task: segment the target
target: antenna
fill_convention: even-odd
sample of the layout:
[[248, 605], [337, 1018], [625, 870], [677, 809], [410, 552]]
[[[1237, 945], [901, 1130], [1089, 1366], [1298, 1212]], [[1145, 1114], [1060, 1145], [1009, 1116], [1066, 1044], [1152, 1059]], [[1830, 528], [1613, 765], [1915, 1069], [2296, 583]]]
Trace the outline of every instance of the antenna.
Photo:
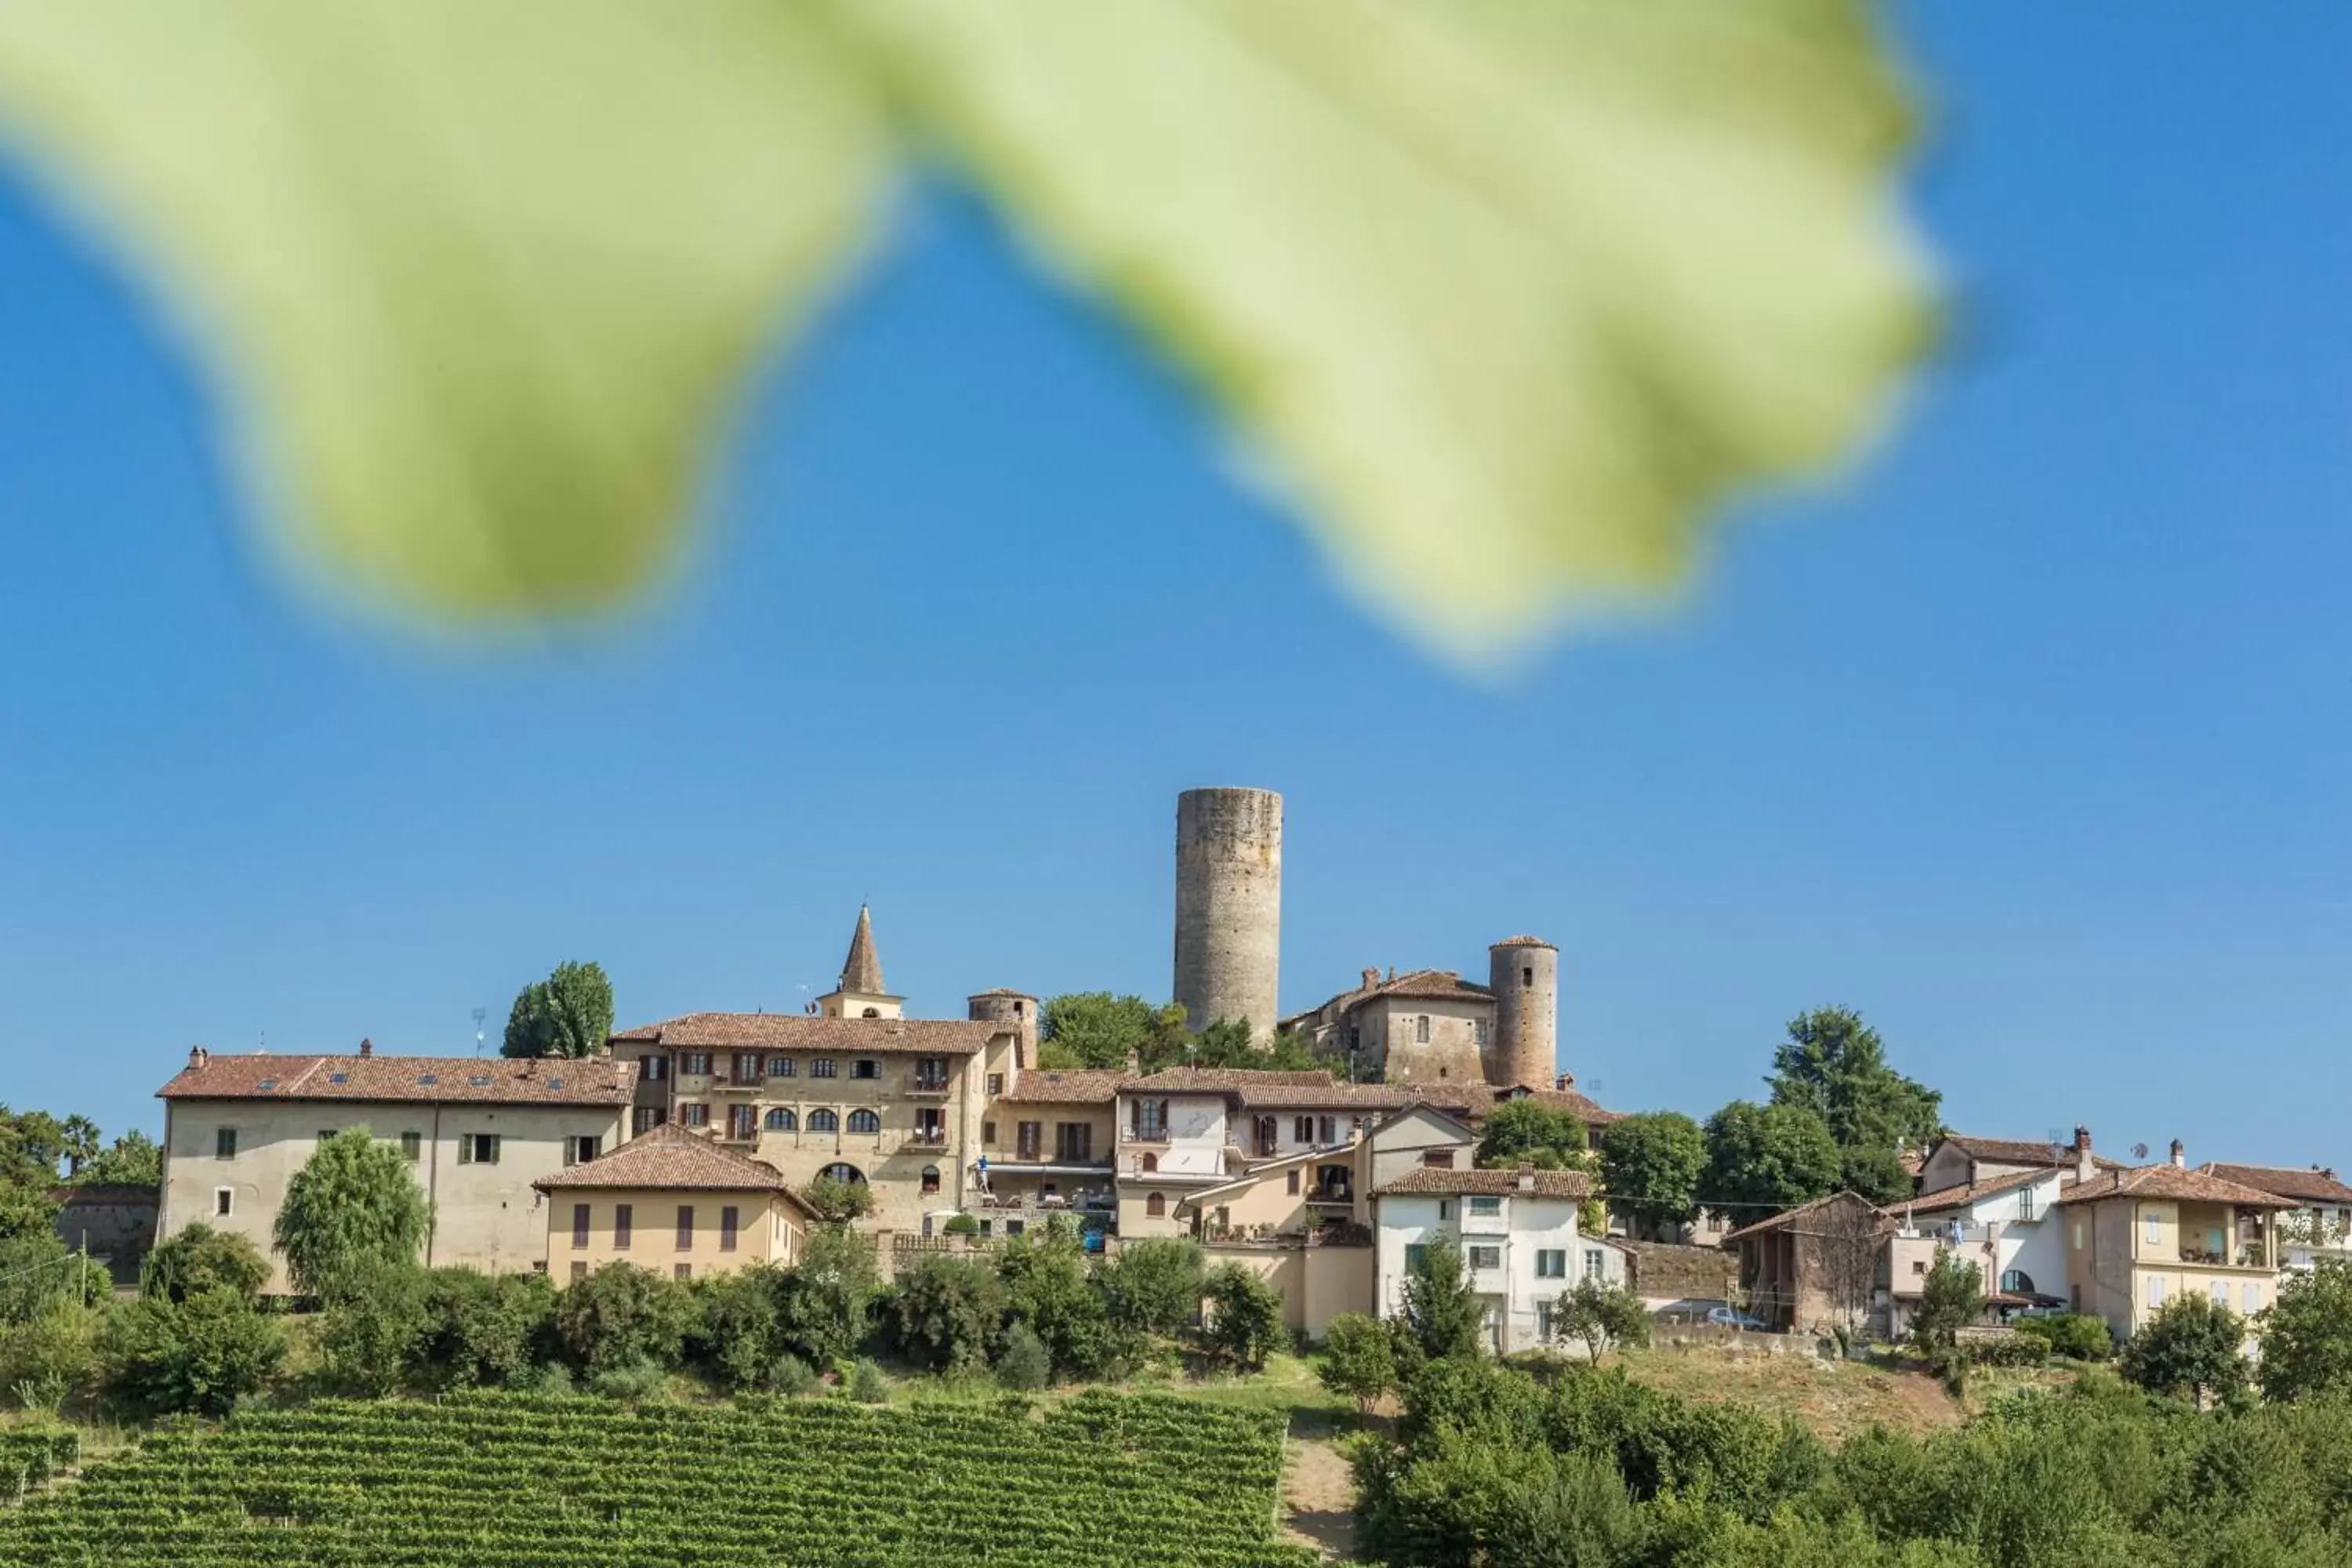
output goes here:
[[485, 1023], [488, 1014], [488, 1008], [477, 1005], [471, 1011], [476, 1035], [475, 1055], [478, 1057], [483, 1054], [485, 1039]]

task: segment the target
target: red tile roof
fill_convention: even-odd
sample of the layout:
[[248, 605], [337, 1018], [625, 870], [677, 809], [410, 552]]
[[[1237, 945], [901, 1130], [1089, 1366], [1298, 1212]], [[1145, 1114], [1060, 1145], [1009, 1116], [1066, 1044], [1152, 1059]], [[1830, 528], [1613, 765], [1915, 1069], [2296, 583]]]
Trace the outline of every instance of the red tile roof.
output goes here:
[[1628, 1113], [1607, 1110], [1576, 1089], [1499, 1089], [1483, 1083], [1436, 1082], [1410, 1085], [1411, 1094], [1473, 1122], [1483, 1121], [1496, 1106], [1509, 1098], [1528, 1098], [1551, 1108], [1570, 1112], [1587, 1126], [1604, 1126], [1625, 1118]]
[[1465, 981], [1454, 972], [1431, 968], [1410, 972], [1358, 994], [1346, 1005], [1345, 1012], [1383, 999], [1454, 1000], [1492, 1002], [1492, 993], [1486, 986]]
[[844, 1054], [887, 1054], [968, 1055], [977, 1053], [996, 1037], [1015, 1032], [1012, 1024], [991, 1021], [846, 1018], [790, 1014], [695, 1013], [614, 1034], [614, 1043], [652, 1043], [673, 1048], [831, 1050]]
[[214, 1055], [184, 1069], [157, 1092], [166, 1100], [275, 1100], [306, 1101], [425, 1102], [619, 1106], [631, 1100], [636, 1079], [636, 1063], [606, 1058], [518, 1059], [493, 1058], [257, 1054]]
[[[2048, 1141], [1999, 1139], [1948, 1133], [1937, 1142], [1948, 1142], [1974, 1159], [2024, 1165], [2053, 1167], [2073, 1164], [2075, 1155], [2071, 1145]], [[2105, 1169], [2124, 1168], [2121, 1162], [2094, 1153], [2094, 1164]]]
[[1722, 1239], [1727, 1243], [1769, 1231], [1786, 1227], [1843, 1202], [1857, 1205], [1874, 1215], [1883, 1227], [1892, 1227], [1892, 1218], [1859, 1195], [1849, 1191], [1841, 1191], [1781, 1212], [1728, 1233]]
[[2305, 1205], [2352, 1206], [2352, 1188], [2337, 1179], [2332, 1171], [2312, 1167], [2279, 1167], [2210, 1162], [2198, 1168], [2205, 1173], [2289, 1199]]
[[1130, 1076], [1121, 1069], [1032, 1069], [1020, 1074], [1015, 1083], [998, 1098], [1001, 1103], [1027, 1104], [1108, 1104], [1114, 1100], [1121, 1084]]
[[2225, 1204], [2246, 1207], [2282, 1208], [2294, 1206], [2293, 1202], [2256, 1188], [2200, 1172], [2167, 1163], [2102, 1172], [2087, 1182], [2069, 1182], [2059, 1201], [2063, 1204], [2095, 1202], [2117, 1196]]
[[1128, 1077], [1119, 1086], [1123, 1092], [1181, 1094], [1220, 1094], [1246, 1109], [1343, 1110], [1391, 1110], [1402, 1106], [1410, 1097], [1404, 1089], [1386, 1085], [1342, 1082], [1317, 1069], [1252, 1069], [1174, 1068], [1150, 1075]]
[[1416, 1166], [1374, 1190], [1373, 1196], [1429, 1194], [1521, 1195], [1523, 1177], [1533, 1183], [1526, 1195], [1581, 1201], [1594, 1193], [1592, 1182], [1585, 1173], [1571, 1171], [1525, 1171], [1514, 1169], [1454, 1169]]
[[778, 1193], [787, 1194], [803, 1212], [814, 1215], [773, 1167], [720, 1145], [677, 1123], [664, 1123], [593, 1160], [535, 1180], [533, 1187], [546, 1191], [596, 1189], [690, 1190]]
[[2056, 1166], [1999, 1175], [1970, 1184], [1960, 1184], [1917, 1195], [1907, 1203], [1890, 1205], [1898, 1209], [1906, 1207], [1916, 1210], [1939, 1210], [1962, 1206], [1982, 1198], [2049, 1179], [2058, 1173]]

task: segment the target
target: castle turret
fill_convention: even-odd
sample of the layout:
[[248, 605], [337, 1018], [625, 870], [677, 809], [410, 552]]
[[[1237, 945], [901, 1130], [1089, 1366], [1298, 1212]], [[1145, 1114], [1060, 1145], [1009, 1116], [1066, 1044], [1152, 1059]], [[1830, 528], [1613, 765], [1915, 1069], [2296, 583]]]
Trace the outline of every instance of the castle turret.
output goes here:
[[1278, 967], [1283, 822], [1283, 797], [1275, 792], [1243, 787], [1186, 790], [1178, 801], [1174, 997], [1186, 1010], [1187, 1027], [1197, 1032], [1221, 1021], [1248, 1020], [1255, 1038], [1270, 1040], [1278, 1022]]
[[1039, 1025], [1039, 1001], [1034, 995], [1002, 987], [977, 994], [968, 998], [968, 1016], [971, 1020], [993, 1022], [1013, 1026], [1019, 1037], [1023, 1066], [1034, 1065]]
[[1490, 946], [1490, 984], [1495, 1004], [1495, 1027], [1486, 1063], [1486, 1079], [1496, 1088], [1551, 1089], [1557, 1078], [1558, 949], [1538, 938], [1522, 935], [1509, 938]]

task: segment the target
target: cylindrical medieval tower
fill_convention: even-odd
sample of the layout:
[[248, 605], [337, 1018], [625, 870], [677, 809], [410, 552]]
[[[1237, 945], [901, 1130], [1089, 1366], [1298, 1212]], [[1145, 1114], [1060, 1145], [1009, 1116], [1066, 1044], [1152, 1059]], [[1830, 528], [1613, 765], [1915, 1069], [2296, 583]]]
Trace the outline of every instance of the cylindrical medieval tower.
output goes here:
[[1548, 1089], [1554, 1086], [1557, 1070], [1558, 951], [1553, 945], [1534, 936], [1511, 937], [1490, 946], [1490, 983], [1496, 1008], [1495, 1031], [1486, 1063], [1487, 1079], [1493, 1086]]
[[1278, 964], [1284, 800], [1276, 792], [1245, 788], [1207, 788], [1180, 794], [1177, 813], [1176, 918], [1174, 938], [1174, 999], [1186, 1009], [1187, 1027], [1198, 1032], [1219, 1021], [1248, 1020], [1255, 1039], [1271, 1039], [1278, 1020]]
[[968, 997], [968, 1017], [974, 1021], [988, 1021], [1014, 1027], [1021, 1042], [1023, 1065], [1034, 1066], [1035, 1060], [1039, 1022], [1039, 1003], [1036, 997], [1007, 988], [997, 988]]

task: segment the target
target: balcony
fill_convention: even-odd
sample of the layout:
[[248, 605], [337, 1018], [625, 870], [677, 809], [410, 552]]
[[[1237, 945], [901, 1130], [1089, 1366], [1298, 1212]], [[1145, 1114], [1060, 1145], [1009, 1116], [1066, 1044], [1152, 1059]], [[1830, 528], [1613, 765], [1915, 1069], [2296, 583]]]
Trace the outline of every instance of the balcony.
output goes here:
[[1120, 1142], [1151, 1146], [1167, 1146], [1171, 1141], [1169, 1132], [1165, 1130], [1146, 1131], [1129, 1129], [1121, 1131]]
[[950, 1141], [945, 1127], [932, 1129], [918, 1129], [908, 1133], [904, 1141], [906, 1146], [917, 1148], [943, 1148]]
[[904, 1093], [910, 1099], [944, 1100], [950, 1097], [952, 1091], [950, 1079], [945, 1076], [913, 1074], [906, 1078]]
[[764, 1079], [761, 1078], [737, 1079], [723, 1075], [714, 1075], [709, 1079], [706, 1088], [709, 1092], [725, 1094], [757, 1095], [764, 1088]]

